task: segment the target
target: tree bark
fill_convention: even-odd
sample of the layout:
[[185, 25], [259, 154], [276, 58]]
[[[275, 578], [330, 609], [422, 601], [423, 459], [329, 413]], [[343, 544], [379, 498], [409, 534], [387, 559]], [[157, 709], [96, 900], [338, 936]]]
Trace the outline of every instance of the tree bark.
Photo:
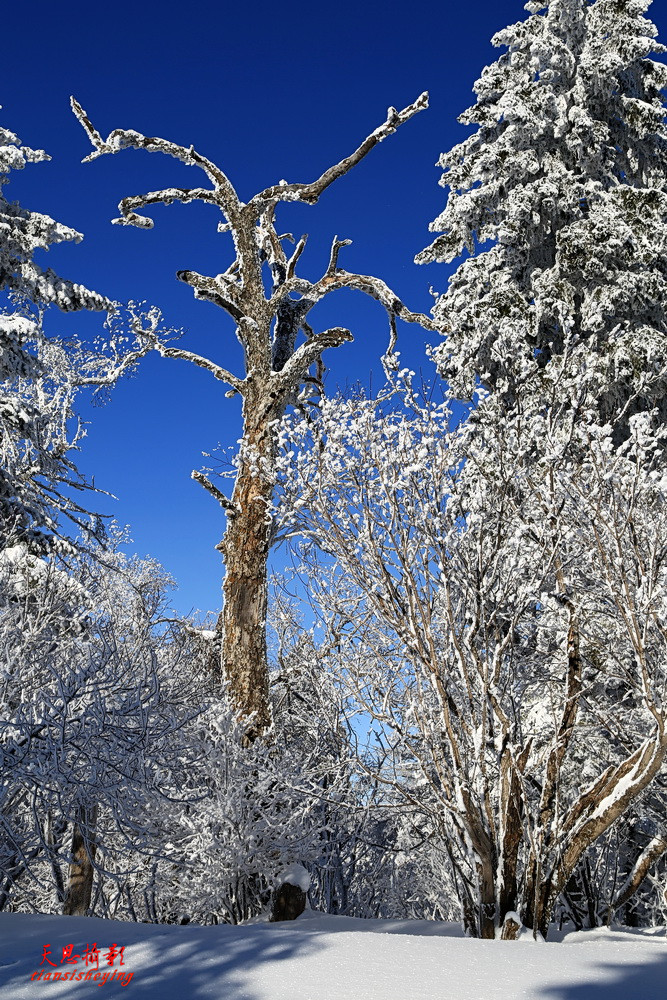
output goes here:
[[247, 724], [245, 739], [249, 745], [271, 726], [266, 639], [267, 597], [268, 589], [267, 566], [272, 534], [271, 511], [275, 479], [275, 451], [274, 428], [282, 407], [266, 409], [249, 397], [244, 402], [244, 420], [246, 431], [224, 539], [220, 545], [225, 561], [225, 575], [223, 585], [223, 608], [217, 625], [221, 636], [223, 674], [233, 702]]
[[72, 860], [70, 864], [67, 892], [63, 910], [64, 915], [86, 915], [90, 906], [94, 873], [93, 864], [96, 852], [96, 827], [98, 807], [94, 805], [90, 807], [83, 806], [79, 807], [74, 825], [71, 850]]
[[503, 809], [502, 854], [499, 877], [499, 890], [498, 897], [500, 926], [504, 926], [506, 914], [516, 911], [518, 903], [518, 889], [517, 878], [519, 853], [524, 833], [522, 823], [522, 793], [520, 779], [509, 753], [505, 751], [502, 762], [501, 800]]

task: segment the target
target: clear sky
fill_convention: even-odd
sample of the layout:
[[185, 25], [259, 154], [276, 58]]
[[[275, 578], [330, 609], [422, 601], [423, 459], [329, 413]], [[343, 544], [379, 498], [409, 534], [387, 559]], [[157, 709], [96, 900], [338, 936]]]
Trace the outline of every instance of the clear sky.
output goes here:
[[[167, 157], [132, 151], [80, 165], [91, 147], [69, 109], [69, 94], [76, 96], [102, 134], [121, 126], [194, 146], [225, 169], [243, 200], [279, 179], [310, 181], [347, 153], [384, 120], [388, 105], [404, 107], [428, 89], [431, 107], [406, 124], [324, 194], [318, 206], [285, 206], [279, 219], [282, 230], [311, 236], [300, 270], [313, 279], [323, 272], [334, 235], [355, 241], [340, 256], [344, 268], [383, 277], [413, 310], [430, 310], [429, 286], [445, 290], [447, 269], [413, 265], [413, 256], [431, 240], [427, 225], [445, 207], [436, 157], [466, 136], [456, 117], [473, 102], [471, 89], [483, 66], [497, 57], [489, 41], [495, 31], [526, 16], [520, 0], [482, 0], [336, 3], [200, 2], [192, 5], [120, 0], [103, 4], [15, 0], [2, 11], [3, 61], [2, 123], [29, 145], [48, 151], [54, 160], [13, 173], [5, 195], [85, 233], [84, 243], [53, 248], [47, 260], [60, 274], [120, 300], [141, 300], [160, 306], [168, 324], [185, 329], [183, 344], [238, 372], [238, 347], [230, 320], [215, 306], [193, 300], [191, 289], [174, 278], [178, 268], [216, 274], [231, 262], [229, 237], [217, 234], [217, 210], [203, 205], [160, 207], [149, 211], [156, 223], [151, 231], [110, 225], [121, 197], [163, 187], [203, 183], [196, 173]], [[182, 610], [219, 608], [222, 564], [214, 547], [224, 532], [224, 516], [212, 498], [190, 479], [191, 470], [202, 466], [201, 452], [233, 446], [239, 435], [238, 402], [224, 398], [225, 387], [194, 366], [153, 357], [146, 360], [135, 377], [120, 384], [105, 408], [81, 407], [90, 426], [78, 465], [119, 500], [100, 499], [97, 506], [131, 528], [134, 552], [156, 556], [180, 584], [175, 604]], [[311, 317], [321, 324], [349, 326], [356, 342], [326, 353], [328, 391], [352, 382], [381, 384], [379, 359], [386, 345], [386, 318], [380, 305], [342, 291]], [[399, 348], [407, 362], [431, 375], [423, 331], [401, 325]], [[98, 321], [71, 315], [51, 318], [51, 329], [60, 333], [92, 331]], [[649, 13], [664, 35], [667, 0], [655, 0]]]

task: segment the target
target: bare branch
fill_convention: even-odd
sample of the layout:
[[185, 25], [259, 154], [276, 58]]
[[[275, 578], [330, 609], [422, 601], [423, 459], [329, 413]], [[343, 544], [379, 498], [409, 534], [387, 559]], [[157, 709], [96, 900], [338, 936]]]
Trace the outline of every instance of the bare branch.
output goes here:
[[229, 517], [236, 517], [239, 513], [238, 507], [201, 472], [196, 470], [191, 473], [191, 478], [202, 485], [217, 501], [223, 508]]
[[667, 733], [662, 723], [653, 737], [648, 738], [620, 764], [607, 768], [598, 781], [583, 791], [578, 802], [571, 808], [562, 825], [564, 831], [572, 830], [556, 868], [558, 878], [554, 880], [559, 892], [580, 858], [589, 845], [606, 831], [625, 810], [630, 802], [647, 786], [663, 765], [667, 748]]
[[170, 205], [175, 201], [179, 201], [185, 204], [197, 200], [207, 202], [215, 205], [219, 204], [216, 191], [203, 188], [170, 188], [141, 195], [127, 197], [121, 200], [118, 207], [122, 217], [112, 220], [113, 223], [123, 225], [132, 225], [142, 228], [152, 228], [154, 224], [152, 219], [137, 214], [134, 210], [152, 204], [161, 204]]
[[337, 271], [338, 257], [340, 249], [344, 247], [352, 244], [352, 240], [347, 239], [345, 240], [339, 241], [337, 236], [335, 236], [332, 244], [329, 264], [326, 273], [328, 275], [332, 275]]
[[330, 348], [339, 346], [354, 339], [350, 331], [341, 327], [334, 327], [315, 335], [300, 346], [289, 359], [281, 371], [272, 373], [271, 377], [277, 389], [278, 397], [288, 394], [301, 381], [311, 365], [317, 361], [324, 350]]
[[188, 361], [212, 373], [215, 378], [228, 383], [236, 392], [243, 393], [244, 381], [208, 359], [189, 351], [167, 346], [155, 340], [151, 345], [163, 356]]
[[307, 184], [299, 183], [288, 184], [282, 183], [268, 188], [254, 197], [248, 205], [256, 210], [266, 202], [291, 201], [301, 201], [311, 204], [316, 203], [324, 190], [358, 163], [378, 144], [416, 114], [428, 107], [428, 93], [424, 91], [414, 103], [399, 112], [390, 106], [385, 122], [369, 135], [353, 153], [325, 171], [316, 181]]
[[231, 280], [223, 273], [214, 278], [202, 275], [197, 272], [186, 270], [180, 270], [176, 275], [179, 280], [190, 285], [193, 289], [196, 298], [213, 302], [227, 311], [238, 324], [243, 317], [243, 313], [238, 302], [239, 289], [235, 282]]
[[234, 187], [223, 171], [191, 146], [187, 148], [158, 137], [147, 137], [133, 130], [115, 129], [104, 141], [80, 104], [72, 96], [71, 101], [72, 110], [86, 132], [95, 150], [92, 154], [84, 158], [85, 163], [107, 153], [115, 153], [124, 148], [144, 149], [150, 152], [160, 152], [173, 157], [190, 166], [197, 166], [203, 169], [215, 187], [219, 205], [232, 223], [237, 218], [242, 206]]
[[406, 323], [415, 323], [432, 332], [441, 332], [432, 319], [424, 314], [410, 311], [386, 283], [380, 279], [372, 276], [356, 274], [337, 269], [333, 275], [328, 273], [318, 282], [313, 286], [309, 296], [318, 299], [339, 288], [348, 288], [361, 291], [378, 301], [384, 306], [388, 313], [396, 316]]
[[638, 857], [630, 873], [614, 899], [610, 906], [610, 914], [617, 910], [626, 903], [637, 892], [649, 871], [661, 856], [667, 853], [667, 837], [662, 834], [653, 838]]
[[291, 257], [288, 262], [287, 267], [286, 279], [289, 280], [294, 277], [295, 268], [298, 261], [305, 248], [308, 237], [308, 234], [304, 234], [299, 240]]
[[411, 312], [385, 282], [373, 276], [357, 274], [338, 269], [331, 273], [328, 269], [324, 276], [315, 283], [296, 277], [291, 277], [279, 288], [268, 304], [275, 309], [278, 303], [286, 296], [297, 291], [310, 301], [310, 308], [327, 295], [342, 288], [347, 288], [363, 292], [382, 304], [390, 317], [395, 316], [407, 323], [415, 323], [432, 332], [442, 332], [442, 327], [436, 325], [433, 319], [422, 313]]
[[[91, 143], [97, 151], [97, 155], [101, 155], [106, 152], [111, 152], [106, 147], [101, 135], [94, 127], [83, 108], [72, 95], [70, 101], [71, 107], [73, 112], [86, 132]], [[85, 160], [93, 159], [96, 154], [90, 154]]]
[[387, 349], [381, 360], [386, 374], [393, 370], [397, 370], [399, 359], [395, 354], [395, 350], [397, 341], [397, 336], [396, 315], [390, 312], [389, 316], [390, 334]]

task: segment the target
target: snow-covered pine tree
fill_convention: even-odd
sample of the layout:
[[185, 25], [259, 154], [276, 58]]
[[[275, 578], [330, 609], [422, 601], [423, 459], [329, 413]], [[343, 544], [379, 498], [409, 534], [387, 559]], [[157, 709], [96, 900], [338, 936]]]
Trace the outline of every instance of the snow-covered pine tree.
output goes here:
[[53, 302], [64, 311], [84, 309], [98, 310], [107, 308], [111, 304], [104, 297], [80, 285], [61, 278], [51, 269], [42, 269], [33, 259], [36, 250], [47, 250], [51, 245], [65, 241], [79, 242], [83, 237], [80, 233], [55, 221], [49, 216], [24, 209], [16, 202], [11, 203], [7, 201], [1, 188], [8, 182], [10, 170], [23, 169], [26, 164], [42, 162], [51, 158], [42, 150], [35, 150], [21, 145], [18, 136], [0, 126], [0, 230], [2, 238], [0, 244], [0, 288], [6, 289], [32, 303], [48, 304]]
[[445, 210], [430, 227], [441, 234], [416, 258], [420, 262], [450, 262], [463, 253], [468, 254], [435, 306], [435, 316], [448, 337], [435, 353], [440, 369], [457, 395], [470, 399], [478, 381], [501, 392], [503, 405], [526, 404], [528, 385], [550, 394], [548, 364], [556, 355], [567, 360], [556, 390], [560, 399], [592, 405], [602, 423], [658, 405], [663, 421], [667, 416], [667, 289], [665, 261], [667, 249], [667, 147], [662, 90], [667, 83], [667, 67], [650, 56], [666, 50], [655, 41], [656, 27], [643, 16], [651, 0], [534, 0], [526, 5], [530, 17], [497, 33], [492, 43], [507, 50], [474, 84], [478, 102], [459, 119], [478, 130], [439, 159], [445, 172], [440, 182], [450, 190]]
[[38, 346], [43, 343], [40, 327], [40, 309], [52, 301], [65, 310], [85, 308], [104, 309], [110, 304], [102, 297], [80, 286], [59, 278], [52, 270], [42, 270], [33, 259], [35, 251], [66, 240], [81, 240], [80, 234], [45, 215], [25, 210], [17, 203], [8, 202], [2, 189], [9, 179], [9, 171], [49, 159], [45, 152], [20, 145], [19, 137], [0, 127], [0, 289], [11, 294], [0, 317], [0, 545], [4, 547], [19, 538], [33, 550], [43, 551], [47, 536], [53, 528], [54, 485], [71, 477], [72, 469], [64, 455], [77, 437], [68, 439], [67, 428], [71, 414], [71, 394], [53, 372], [49, 373]]
[[[37, 657], [44, 671], [60, 657], [59, 682], [77, 688], [76, 669], [69, 645], [79, 646], [81, 637], [73, 628], [78, 609], [52, 599], [54, 587], [44, 582], [56, 580], [70, 598], [82, 596], [55, 560], [59, 552], [72, 553], [84, 540], [103, 536], [101, 520], [77, 500], [80, 491], [90, 488], [69, 456], [85, 432], [74, 411], [74, 400], [81, 387], [110, 386], [152, 346], [140, 339], [147, 325], [153, 335], [160, 320], [155, 309], [146, 316], [129, 313], [129, 324], [136, 341], [118, 332], [118, 325], [127, 323], [123, 312], [106, 319], [111, 333], [106, 343], [88, 347], [71, 337], [67, 344], [44, 335], [42, 323], [45, 309], [53, 304], [63, 311], [86, 309], [109, 312], [111, 301], [42, 267], [34, 259], [35, 253], [61, 241], [79, 241], [82, 235], [43, 214], [32, 212], [6, 199], [2, 190], [12, 169], [49, 159], [45, 152], [21, 146], [16, 134], [0, 127], [0, 315], [0, 609], [3, 628], [6, 616], [25, 611], [53, 632]], [[1, 693], [3, 728], [0, 750], [7, 772], [16, 764], [11, 744], [16, 735], [15, 708], [30, 706], [43, 685], [31, 683], [29, 655], [20, 652], [24, 634], [20, 628], [11, 636]], [[0, 846], [3, 886], [0, 906], [23, 863], [15, 864], [24, 849], [6, 826], [8, 802], [4, 788], [0, 790], [3, 812]], [[75, 905], [77, 912], [86, 911], [93, 871], [76, 819], [72, 852], [80, 855], [79, 870], [71, 877], [66, 896], [72, 901], [75, 880], [84, 891]], [[40, 816], [33, 802], [33, 817], [48, 828], [53, 811], [48, 806]], [[29, 856], [37, 857], [51, 835], [40, 835]], [[96, 816], [97, 804], [82, 807], [76, 815]], [[39, 721], [33, 731], [41, 734], [45, 726]], [[25, 627], [33, 635], [33, 623]], [[21, 744], [23, 756], [30, 756]], [[60, 832], [66, 828], [67, 814]]]
[[[88, 511], [76, 501], [74, 492], [86, 486], [68, 455], [84, 433], [74, 414], [73, 401], [80, 387], [110, 386], [150, 348], [138, 339], [147, 326], [154, 334], [160, 319], [154, 309], [148, 316], [117, 312], [110, 324], [110, 335], [105, 344], [88, 347], [69, 337], [67, 348], [56, 339], [44, 337], [42, 324], [44, 310], [53, 303], [62, 311], [82, 310], [109, 311], [113, 304], [104, 296], [58, 276], [52, 269], [42, 269], [34, 259], [35, 253], [61, 241], [81, 241], [81, 234], [43, 214], [27, 210], [5, 198], [3, 190], [12, 170], [50, 159], [46, 152], [21, 145], [17, 135], [0, 127], [0, 295], [0, 446], [0, 550], [16, 546], [37, 556], [48, 552], [56, 535], [63, 532], [63, 514], [80, 530], [88, 521]], [[136, 339], [118, 336], [120, 326], [131, 329]]]

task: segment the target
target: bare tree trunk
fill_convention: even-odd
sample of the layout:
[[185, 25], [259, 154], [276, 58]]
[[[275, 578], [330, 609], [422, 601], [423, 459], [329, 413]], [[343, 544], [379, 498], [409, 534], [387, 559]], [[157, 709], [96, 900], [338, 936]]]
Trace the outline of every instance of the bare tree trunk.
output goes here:
[[479, 921], [481, 938], [491, 940], [495, 938], [497, 911], [494, 876], [495, 866], [492, 857], [487, 857], [479, 864], [480, 880], [480, 908]]
[[494, 939], [495, 933], [497, 912], [495, 875], [497, 866], [497, 860], [495, 847], [492, 837], [485, 828], [483, 818], [477, 814], [470, 825], [470, 834], [476, 856], [476, 863], [478, 890], [478, 934], [481, 939]]
[[98, 807], [94, 805], [90, 807], [83, 806], [79, 807], [74, 825], [71, 850], [72, 860], [70, 864], [67, 891], [63, 911], [64, 915], [86, 915], [90, 907], [94, 870], [93, 864], [96, 852], [96, 827]]
[[268, 730], [271, 723], [266, 642], [267, 593], [267, 564], [271, 540], [271, 508], [274, 485], [275, 447], [268, 415], [248, 429], [232, 499], [233, 508], [229, 511], [227, 531], [220, 546], [224, 555], [226, 571], [223, 586], [223, 607], [218, 624], [222, 645], [222, 668], [233, 702], [248, 724], [245, 737], [249, 744]]
[[[565, 677], [566, 696], [563, 703], [559, 723], [547, 761], [539, 804], [539, 820], [529, 862], [526, 883], [526, 896], [527, 900], [525, 922], [535, 934], [539, 933], [546, 938], [552, 907], [575, 866], [576, 860], [558, 890], [553, 889], [553, 878], [545, 873], [554, 843], [554, 820], [557, 810], [561, 769], [567, 754], [577, 718], [582, 686], [582, 666], [580, 653], [579, 626], [575, 607], [571, 600], [561, 593], [560, 600], [568, 610], [569, 618], [567, 645], [567, 667]], [[557, 571], [559, 590], [564, 590], [562, 571], [559, 564]]]
[[59, 905], [63, 903], [66, 895], [63, 877], [58, 858], [59, 850], [67, 825], [65, 821], [54, 822], [52, 811], [48, 811], [45, 827], [45, 839], [51, 867], [53, 875], [57, 901]]

